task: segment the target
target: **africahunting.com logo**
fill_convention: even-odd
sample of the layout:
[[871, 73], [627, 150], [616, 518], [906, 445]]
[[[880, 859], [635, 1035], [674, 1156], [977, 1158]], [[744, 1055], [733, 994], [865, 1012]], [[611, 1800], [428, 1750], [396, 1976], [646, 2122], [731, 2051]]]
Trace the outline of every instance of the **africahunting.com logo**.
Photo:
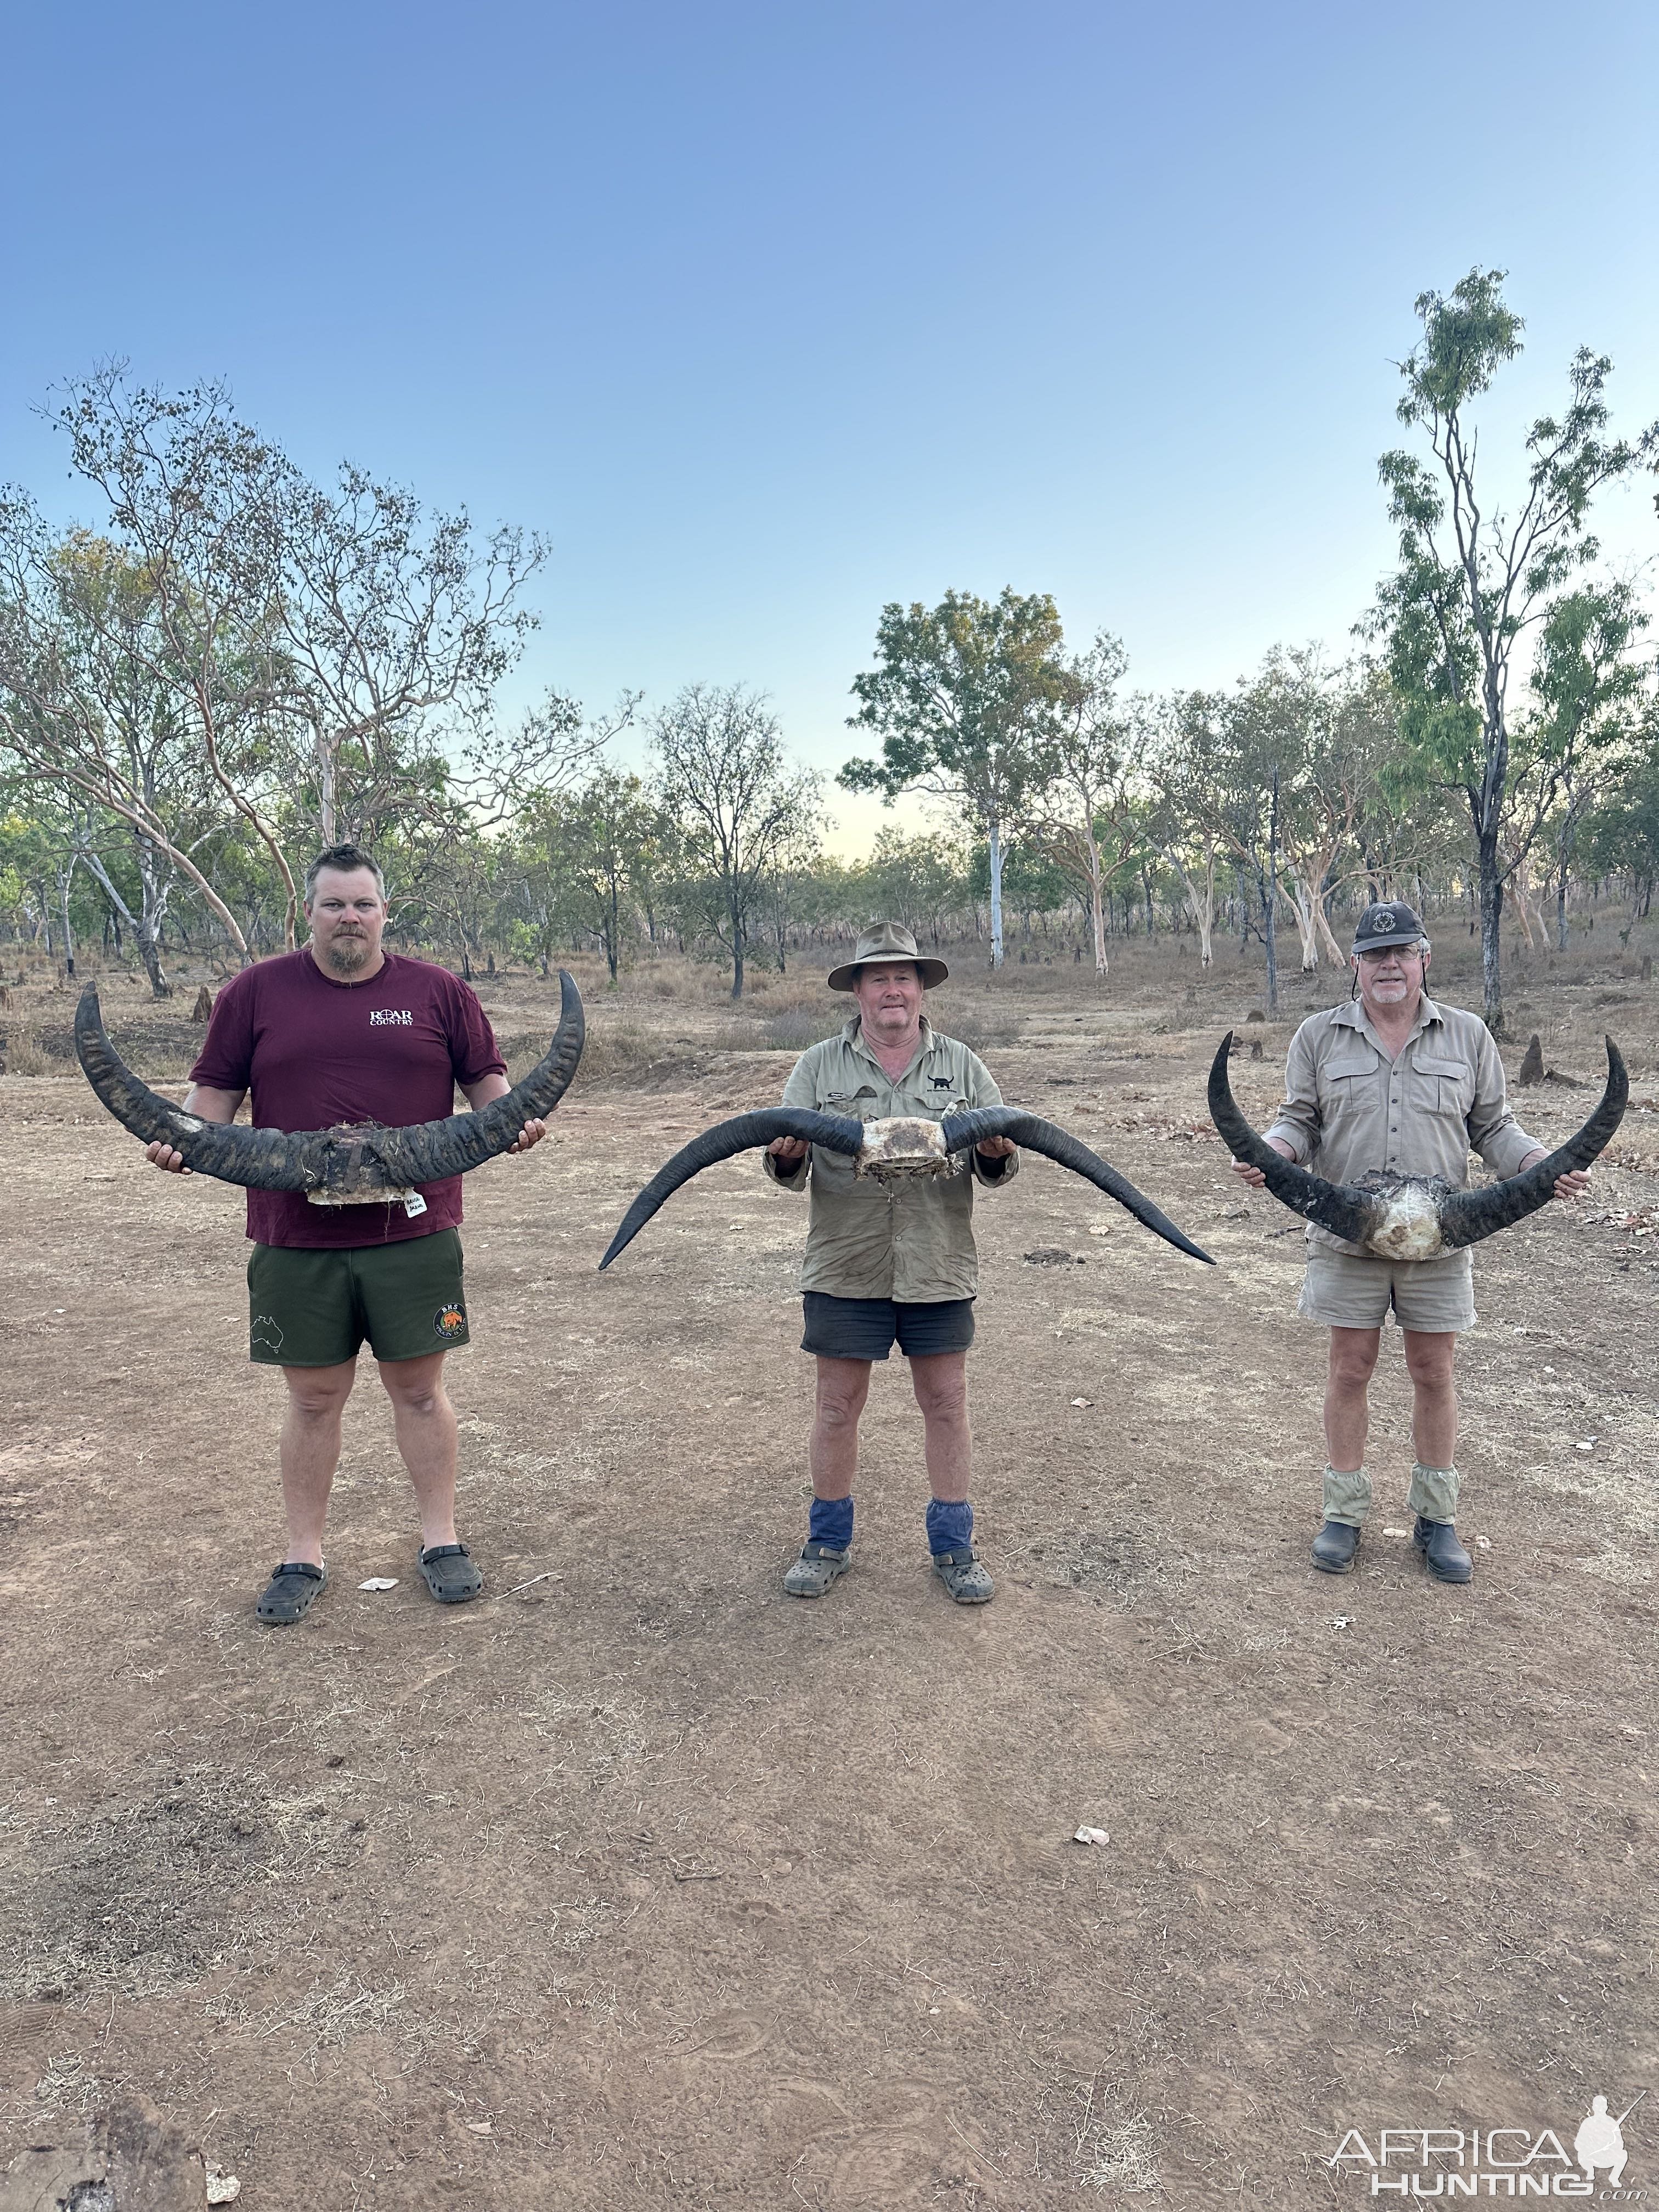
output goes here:
[[1392, 2199], [1594, 2198], [1601, 2203], [1639, 2203], [1648, 2191], [1631, 2184], [1624, 2124], [1648, 2093], [1644, 2089], [1615, 2118], [1604, 2094], [1594, 2095], [1590, 2110], [1571, 2136], [1547, 2127], [1539, 2130], [1520, 2126], [1387, 2128], [1368, 2133], [1350, 2128], [1326, 2163], [1336, 2172], [1362, 2180], [1370, 2197]]

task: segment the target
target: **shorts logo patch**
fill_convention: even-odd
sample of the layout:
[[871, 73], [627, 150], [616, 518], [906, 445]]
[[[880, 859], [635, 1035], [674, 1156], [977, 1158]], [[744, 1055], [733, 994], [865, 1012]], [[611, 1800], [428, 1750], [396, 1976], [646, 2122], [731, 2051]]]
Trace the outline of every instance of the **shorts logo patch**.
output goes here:
[[440, 1307], [434, 1316], [434, 1334], [443, 1341], [453, 1341], [465, 1334], [467, 1326], [465, 1305], [459, 1302], [449, 1302]]
[[275, 1354], [280, 1352], [283, 1340], [283, 1332], [272, 1316], [260, 1314], [253, 1316], [251, 1323], [251, 1349]]

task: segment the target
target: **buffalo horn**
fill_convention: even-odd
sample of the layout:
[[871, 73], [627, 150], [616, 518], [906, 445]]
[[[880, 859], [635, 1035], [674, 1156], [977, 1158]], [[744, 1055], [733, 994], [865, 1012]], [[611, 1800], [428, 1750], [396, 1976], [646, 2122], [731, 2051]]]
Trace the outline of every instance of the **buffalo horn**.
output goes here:
[[1488, 1187], [1454, 1192], [1441, 1203], [1439, 1217], [1443, 1242], [1448, 1249], [1469, 1245], [1526, 1218], [1550, 1200], [1558, 1176], [1589, 1167], [1610, 1140], [1620, 1121], [1628, 1101], [1628, 1074], [1621, 1054], [1610, 1036], [1605, 1036], [1608, 1075], [1602, 1097], [1592, 1115], [1566, 1143], [1526, 1170]]
[[1230, 1090], [1228, 1063], [1234, 1036], [1230, 1030], [1215, 1055], [1208, 1079], [1207, 1099], [1212, 1121], [1234, 1158], [1261, 1170], [1271, 1194], [1288, 1207], [1348, 1243], [1363, 1243], [1376, 1217], [1376, 1200], [1359, 1190], [1328, 1182], [1288, 1161], [1255, 1131], [1237, 1106]]
[[1215, 1264], [1212, 1256], [1194, 1243], [1149, 1200], [1079, 1139], [1036, 1115], [1006, 1106], [975, 1109], [946, 1116], [941, 1127], [945, 1152], [956, 1154], [993, 1137], [1006, 1137], [1024, 1149], [1037, 1152], [1085, 1178], [1125, 1208], [1145, 1226], [1182, 1252], [1207, 1264]]
[[[93, 1089], [111, 1114], [143, 1141], [161, 1143], [178, 1152], [190, 1169], [246, 1188], [305, 1191], [329, 1187], [331, 1157], [340, 1150], [339, 1139], [330, 1131], [290, 1133], [204, 1121], [156, 1093], [133, 1074], [116, 1053], [103, 1026], [96, 987], [88, 983], [77, 1006], [74, 1031], [77, 1058]], [[374, 1133], [374, 1154], [388, 1188], [413, 1187], [461, 1174], [511, 1147], [526, 1120], [550, 1114], [573, 1079], [583, 1045], [584, 1021], [580, 995], [572, 976], [561, 970], [562, 1007], [559, 1025], [548, 1052], [519, 1085], [478, 1111]]]
[[754, 1111], [726, 1121], [701, 1133], [665, 1164], [633, 1200], [599, 1267], [607, 1268], [673, 1193], [703, 1170], [750, 1149], [766, 1146], [780, 1137], [793, 1137], [856, 1158], [864, 1142], [864, 1124], [856, 1118], [828, 1115], [811, 1109], [783, 1107]]

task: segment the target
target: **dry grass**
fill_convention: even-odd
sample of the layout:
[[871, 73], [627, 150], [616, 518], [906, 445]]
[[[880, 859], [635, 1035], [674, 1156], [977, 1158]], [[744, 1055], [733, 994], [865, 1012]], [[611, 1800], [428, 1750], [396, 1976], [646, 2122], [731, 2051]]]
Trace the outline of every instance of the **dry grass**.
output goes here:
[[0, 1073], [25, 1077], [39, 1077], [63, 1071], [42, 1047], [37, 1028], [14, 1018], [4, 1033], [3, 1046], [0, 1050]]

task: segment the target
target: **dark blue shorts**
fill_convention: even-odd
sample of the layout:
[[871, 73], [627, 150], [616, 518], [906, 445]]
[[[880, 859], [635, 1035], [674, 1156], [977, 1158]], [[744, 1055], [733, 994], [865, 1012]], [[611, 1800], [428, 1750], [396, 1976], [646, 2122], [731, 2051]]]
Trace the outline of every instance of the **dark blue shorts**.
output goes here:
[[896, 1339], [903, 1357], [913, 1358], [966, 1351], [972, 1344], [975, 1330], [972, 1299], [903, 1304], [889, 1299], [850, 1299], [822, 1293], [804, 1293], [805, 1329], [801, 1349], [814, 1355], [853, 1360], [885, 1361]]

